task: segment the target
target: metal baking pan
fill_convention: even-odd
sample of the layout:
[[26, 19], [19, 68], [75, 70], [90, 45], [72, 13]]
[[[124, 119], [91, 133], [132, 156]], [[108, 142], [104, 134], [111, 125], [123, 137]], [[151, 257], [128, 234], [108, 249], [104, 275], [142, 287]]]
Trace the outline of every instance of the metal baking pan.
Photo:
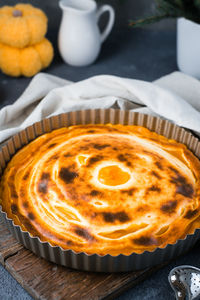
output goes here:
[[[164, 248], [156, 248], [153, 252], [146, 251], [141, 254], [132, 253], [131, 255], [121, 255], [116, 256], [108, 255], [101, 256], [96, 254], [90, 255], [83, 252], [77, 253], [72, 250], [65, 250], [58, 246], [52, 246], [50, 243], [41, 241], [38, 237], [32, 237], [28, 232], [24, 231], [10, 219], [0, 206], [0, 212], [10, 231], [20, 243], [37, 255], [57, 264], [80, 270], [100, 272], [123, 272], [143, 269], [157, 265], [170, 260], [186, 252], [193, 247], [200, 237], [200, 229], [198, 229], [192, 234], [187, 235], [184, 239], [179, 240], [174, 244], [169, 244]], [[198, 157], [200, 157], [200, 141], [188, 131], [160, 118], [133, 112], [110, 109], [92, 110], [71, 112], [48, 118], [36, 123], [15, 135], [3, 146], [0, 152], [0, 173], [2, 174], [4, 169], [11, 158], [18, 150], [40, 135], [51, 131], [55, 129], [72, 125], [83, 124], [107, 124], [105, 123], [132, 125], [140, 125], [167, 137], [183, 143]]]

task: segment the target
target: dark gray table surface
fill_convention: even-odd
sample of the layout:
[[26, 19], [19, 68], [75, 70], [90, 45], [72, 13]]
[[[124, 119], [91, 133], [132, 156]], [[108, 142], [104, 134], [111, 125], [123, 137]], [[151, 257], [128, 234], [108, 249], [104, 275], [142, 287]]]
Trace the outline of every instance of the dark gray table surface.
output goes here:
[[[52, 31], [48, 36], [53, 41], [55, 48], [55, 58], [52, 64], [45, 72], [55, 75], [74, 81], [82, 80], [94, 75], [103, 74], [109, 74], [151, 81], [176, 70], [177, 70], [176, 59], [176, 33], [173, 31], [154, 31], [143, 29], [126, 29], [128, 30], [114, 31], [103, 46], [100, 56], [94, 64], [88, 67], [80, 68], [71, 67], [63, 63], [56, 48], [56, 33]], [[120, 296], [117, 300], [124, 300], [133, 299], [135, 300], [162, 299], [166, 300], [171, 299], [175, 299], [167, 279], [170, 269], [176, 265], [189, 264], [200, 267], [200, 246], [197, 246], [187, 254], [173, 261], [172, 263], [160, 270], [152, 276]], [[27, 86], [31, 79], [25, 78], [12, 78], [0, 73], [0, 108], [6, 105], [11, 104], [17, 99]], [[10, 275], [0, 264], [0, 300], [6, 300], [10, 299], [19, 300], [32, 299], [24, 290]]]

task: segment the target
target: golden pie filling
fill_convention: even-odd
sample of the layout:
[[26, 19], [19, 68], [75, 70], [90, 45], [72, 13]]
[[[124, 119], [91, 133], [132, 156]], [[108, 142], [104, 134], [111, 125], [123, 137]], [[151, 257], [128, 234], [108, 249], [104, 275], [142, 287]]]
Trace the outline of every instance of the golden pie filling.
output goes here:
[[13, 156], [2, 177], [0, 193], [3, 209], [14, 222], [33, 236], [37, 236], [43, 241], [47, 241], [54, 245], [58, 245], [65, 249], [71, 249], [77, 252], [85, 252], [89, 254], [110, 255], [141, 253], [146, 250], [151, 251], [158, 247], [162, 248], [177, 241], [195, 230], [200, 225], [200, 162], [184, 145], [168, 139], [139, 126], [109, 125], [87, 125], [73, 126], [52, 131], [39, 137], [24, 147]]

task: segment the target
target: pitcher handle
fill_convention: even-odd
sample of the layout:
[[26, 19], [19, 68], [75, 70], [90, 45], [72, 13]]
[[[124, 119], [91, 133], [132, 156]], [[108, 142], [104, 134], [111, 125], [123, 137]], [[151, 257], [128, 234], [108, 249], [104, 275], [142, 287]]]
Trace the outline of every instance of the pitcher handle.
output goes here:
[[108, 5], [104, 5], [100, 7], [97, 12], [97, 20], [98, 22], [101, 16], [104, 12], [109, 12], [109, 18], [108, 23], [106, 27], [102, 33], [101, 34], [101, 43], [103, 43], [106, 39], [110, 33], [114, 24], [115, 18], [115, 13], [113, 8], [111, 7], [113, 6]]

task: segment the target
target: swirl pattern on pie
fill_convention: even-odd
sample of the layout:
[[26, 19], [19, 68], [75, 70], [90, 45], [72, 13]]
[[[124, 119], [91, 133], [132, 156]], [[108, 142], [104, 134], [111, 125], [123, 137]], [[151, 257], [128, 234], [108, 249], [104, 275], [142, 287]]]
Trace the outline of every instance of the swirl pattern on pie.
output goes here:
[[89, 254], [110, 255], [141, 253], [146, 250], [151, 251], [158, 247], [162, 248], [193, 232], [200, 225], [200, 162], [185, 145], [181, 144], [150, 131], [144, 127], [106, 124], [108, 125], [80, 125], [58, 129], [42, 135], [24, 147], [16, 153], [8, 164], [2, 177], [0, 194], [2, 201], [2, 208], [14, 222], [33, 236], [37, 236], [43, 241], [47, 241], [54, 245], [58, 245], [65, 249], [71, 249], [77, 252], [85, 252]]

